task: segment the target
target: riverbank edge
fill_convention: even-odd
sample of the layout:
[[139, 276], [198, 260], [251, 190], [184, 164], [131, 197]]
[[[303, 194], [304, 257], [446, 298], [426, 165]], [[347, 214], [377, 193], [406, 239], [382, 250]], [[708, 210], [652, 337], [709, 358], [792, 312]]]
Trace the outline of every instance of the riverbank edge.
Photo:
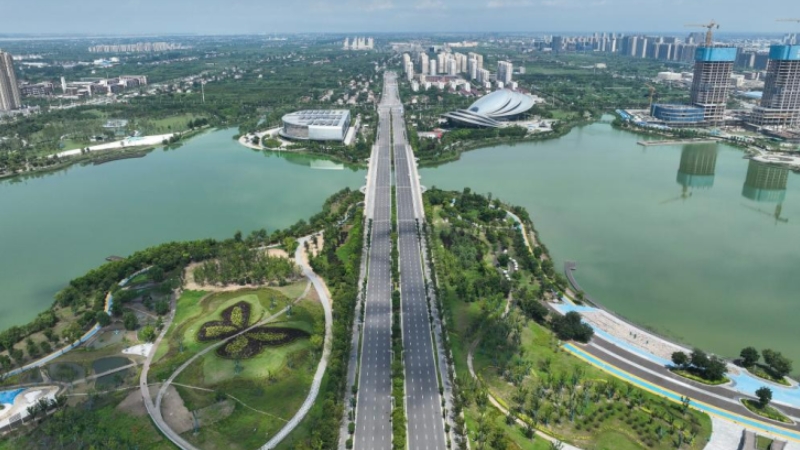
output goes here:
[[181, 144], [190, 139], [204, 132], [213, 129], [204, 127], [193, 130], [190, 130], [180, 135], [180, 140], [176, 142], [164, 145], [165, 144], [126, 147], [120, 150], [116, 149], [98, 151], [65, 158], [58, 163], [48, 166], [20, 173], [10, 173], [0, 174], [0, 182], [22, 179], [35, 178], [55, 173], [69, 168], [75, 165], [83, 165], [108, 163], [117, 160], [133, 158], [141, 154], [145, 156], [151, 152], [159, 148], [169, 148], [175, 145]]

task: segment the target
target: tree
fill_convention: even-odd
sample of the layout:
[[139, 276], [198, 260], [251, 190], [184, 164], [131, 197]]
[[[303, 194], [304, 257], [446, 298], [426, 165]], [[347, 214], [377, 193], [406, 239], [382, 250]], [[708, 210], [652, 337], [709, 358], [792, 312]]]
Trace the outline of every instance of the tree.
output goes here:
[[152, 342], [154, 341], [156, 337], [156, 333], [155, 329], [152, 325], [148, 325], [144, 327], [143, 327], [140, 333], [141, 333], [141, 338], [146, 342]]
[[711, 357], [705, 369], [705, 377], [710, 380], [720, 380], [724, 378], [727, 371], [727, 366], [723, 361], [715, 357]]
[[755, 394], [758, 398], [758, 407], [762, 409], [766, 408], [769, 404], [772, 399], [772, 390], [765, 386], [756, 390]]
[[63, 332], [64, 339], [69, 343], [72, 343], [76, 341], [80, 338], [82, 334], [82, 330], [80, 326], [77, 322], [72, 322]]
[[740, 351], [741, 362], [744, 367], [751, 367], [759, 361], [760, 355], [757, 349], [753, 347], [746, 347]]
[[689, 361], [689, 357], [684, 352], [678, 351], [680, 352], [674, 352], [671, 357], [673, 364], [680, 368], [684, 368], [688, 365]]
[[149, 271], [149, 273], [151, 277], [154, 282], [159, 283], [163, 281], [164, 279], [164, 269], [157, 265], [152, 267]]
[[792, 369], [792, 361], [785, 357], [779, 352], [769, 349], [764, 349], [762, 352], [763, 360], [772, 371], [775, 376], [780, 377], [784, 377], [790, 373]]
[[169, 311], [169, 303], [165, 300], [159, 300], [155, 305], [155, 312], [160, 316], [168, 313]]
[[690, 356], [691, 364], [699, 369], [705, 369], [709, 363], [709, 359], [707, 354], [703, 351], [699, 349], [694, 349]]
[[136, 316], [133, 312], [128, 311], [123, 314], [123, 321], [124, 325], [127, 330], [135, 330], [138, 326], [138, 320]]
[[96, 314], [96, 320], [98, 324], [102, 327], [104, 327], [110, 324], [111, 320], [110, 316], [104, 311], [98, 311]]

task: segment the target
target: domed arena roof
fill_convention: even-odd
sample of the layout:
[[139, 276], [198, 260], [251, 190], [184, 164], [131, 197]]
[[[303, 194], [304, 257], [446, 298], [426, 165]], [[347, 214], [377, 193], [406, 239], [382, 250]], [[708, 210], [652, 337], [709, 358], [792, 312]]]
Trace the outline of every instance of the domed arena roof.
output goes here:
[[496, 127], [500, 126], [500, 120], [507, 120], [524, 113], [531, 109], [534, 105], [535, 101], [531, 96], [507, 89], [501, 89], [493, 92], [482, 97], [475, 102], [467, 110], [457, 110], [443, 115], [452, 121], [466, 125], [473, 126]]

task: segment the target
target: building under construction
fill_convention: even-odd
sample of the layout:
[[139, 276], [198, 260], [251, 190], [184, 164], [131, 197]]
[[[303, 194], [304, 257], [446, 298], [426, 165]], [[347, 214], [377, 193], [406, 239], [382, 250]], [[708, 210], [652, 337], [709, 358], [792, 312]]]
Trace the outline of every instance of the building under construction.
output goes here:
[[731, 74], [737, 53], [736, 47], [699, 47], [695, 54], [695, 62], [693, 82], [691, 90], [691, 102], [695, 106], [703, 109], [704, 124], [714, 126], [724, 125], [726, 104], [731, 86]]
[[764, 90], [760, 105], [753, 110], [751, 122], [758, 126], [779, 127], [795, 127], [800, 126], [800, 45], [772, 45], [770, 50]]

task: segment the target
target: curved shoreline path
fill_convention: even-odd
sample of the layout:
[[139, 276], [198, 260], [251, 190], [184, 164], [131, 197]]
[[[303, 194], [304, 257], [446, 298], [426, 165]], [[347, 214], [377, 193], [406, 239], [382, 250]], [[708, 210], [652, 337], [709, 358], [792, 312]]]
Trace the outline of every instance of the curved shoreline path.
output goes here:
[[[740, 402], [740, 398], [753, 398], [752, 392], [744, 392], [743, 386], [734, 385], [710, 386], [694, 382], [674, 374], [665, 367], [669, 362], [640, 347], [634, 345], [612, 335], [592, 324], [596, 332], [591, 342], [585, 345], [566, 343], [563, 348], [583, 361], [634, 385], [671, 401], [679, 402], [682, 396], [690, 397], [692, 407], [719, 419], [734, 423], [738, 426], [776, 437], [794, 444], [800, 443], [800, 423], [784, 424], [769, 421], [747, 410]], [[788, 416], [795, 419], [800, 418], [800, 405], [796, 402], [782, 402], [790, 399], [780, 397], [781, 390], [773, 385], [769, 385], [773, 392], [773, 404]], [[574, 310], [582, 314], [593, 311], [602, 312], [616, 319], [613, 314], [607, 312], [602, 308], [580, 307], [565, 304], [551, 306], [561, 314]], [[642, 336], [650, 336], [652, 341], [663, 339], [624, 321], [628, 325], [636, 328]], [[568, 273], [574, 271], [574, 264], [567, 264]], [[746, 375], [734, 376], [728, 375], [734, 379], [750, 376]], [[797, 391], [797, 388], [783, 388], [784, 391]], [[676, 347], [683, 348], [683, 346], [669, 342]], [[574, 276], [568, 276], [570, 281], [574, 281]], [[766, 381], [760, 384], [766, 385]]]
[[[324, 283], [313, 271], [304, 256], [304, 245], [312, 236], [306, 236], [298, 240], [298, 246], [295, 252], [295, 261], [317, 292], [325, 313], [325, 342], [322, 356], [318, 365], [309, 393], [301, 407], [282, 429], [259, 449], [272, 449], [293, 430], [301, 422], [308, 412], [316, 399], [326, 369], [332, 346], [332, 312], [331, 305]], [[199, 450], [172, 430], [164, 420], [161, 411], [161, 401], [169, 386], [180, 373], [194, 361], [228, 341], [259, 326], [269, 322], [283, 314], [288, 310], [288, 306], [270, 317], [266, 318], [237, 334], [210, 346], [200, 352], [181, 365], [161, 386], [154, 402], [147, 386], [147, 375], [154, 356], [161, 341], [169, 329], [174, 318], [177, 296], [173, 295], [171, 310], [169, 317], [145, 361], [140, 378], [140, 389], [148, 414], [159, 429], [167, 438], [180, 448], [186, 450]], [[305, 291], [295, 302], [305, 297]]]

